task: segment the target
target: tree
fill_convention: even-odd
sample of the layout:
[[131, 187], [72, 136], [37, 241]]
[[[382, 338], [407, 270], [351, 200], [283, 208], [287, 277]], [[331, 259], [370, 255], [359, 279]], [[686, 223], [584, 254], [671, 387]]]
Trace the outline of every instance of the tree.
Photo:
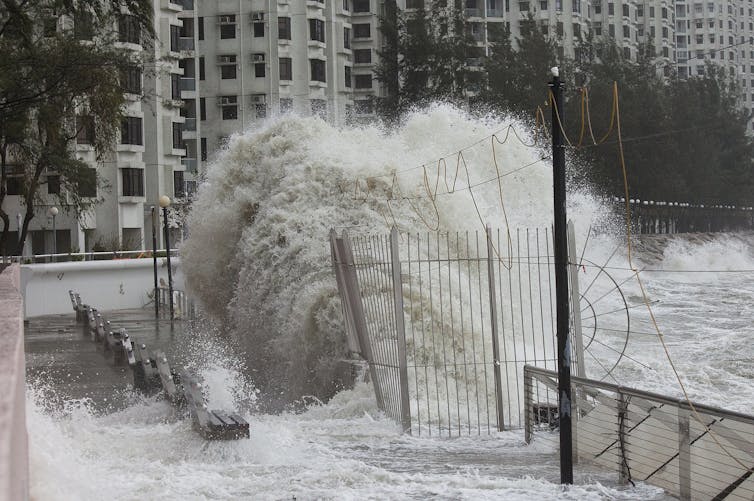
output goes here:
[[481, 100], [492, 106], [516, 113], [522, 113], [533, 116], [536, 110], [547, 98], [545, 83], [550, 78], [549, 69], [557, 64], [557, 45], [555, 41], [544, 34], [530, 12], [528, 17], [522, 20], [520, 26], [521, 36], [516, 38], [515, 50], [509, 29], [504, 26], [491, 28], [491, 35], [494, 41], [489, 55], [485, 60], [484, 67], [488, 79], [486, 88], [482, 92]]
[[380, 61], [375, 70], [376, 79], [387, 86], [388, 96], [383, 99], [379, 111], [383, 118], [393, 121], [412, 108], [425, 106], [434, 101], [464, 101], [470, 82], [475, 81], [475, 72], [469, 68], [468, 61], [475, 53], [473, 38], [468, 30], [462, 0], [436, 0], [428, 10], [424, 7], [409, 11], [401, 11], [391, 2], [380, 22], [380, 28], [385, 44], [383, 50], [379, 51]]
[[[0, 244], [5, 249], [9, 227], [9, 217], [2, 208], [7, 192], [7, 182], [11, 173], [17, 182], [25, 211], [16, 252], [20, 253], [27, 235], [30, 221], [34, 218], [34, 205], [44, 200], [40, 187], [47, 186], [51, 196], [66, 210], [79, 215], [98, 200], [90, 197], [98, 179], [88, 164], [75, 156], [74, 149], [77, 140], [90, 143], [98, 161], [103, 161], [112, 150], [120, 131], [124, 93], [121, 76], [142, 63], [134, 52], [117, 45], [120, 27], [127, 23], [141, 34], [142, 45], [149, 45], [152, 35], [152, 2], [148, 0], [110, 0], [98, 2], [82, 2], [70, 0], [29, 1], [19, 0], [0, 0], [0, 52], [4, 55], [0, 65], [0, 218], [3, 222]], [[121, 15], [125, 10], [134, 14], [126, 17]]]

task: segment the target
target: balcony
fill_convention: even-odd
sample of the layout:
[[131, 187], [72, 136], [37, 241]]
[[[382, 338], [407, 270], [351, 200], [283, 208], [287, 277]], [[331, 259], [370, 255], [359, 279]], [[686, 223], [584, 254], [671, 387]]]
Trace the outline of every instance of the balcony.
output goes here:
[[178, 4], [182, 7], [184, 11], [189, 11], [194, 10], [194, 0], [174, 0], [174, 2]]
[[181, 77], [179, 80], [179, 87], [180, 91], [196, 91], [196, 82], [195, 78], [191, 77]]
[[481, 15], [481, 9], [477, 8], [467, 8], [465, 9], [466, 13], [466, 17], [480, 17]]
[[187, 172], [194, 173], [198, 172], [197, 171], [197, 167], [198, 163], [196, 158], [189, 158], [185, 157], [181, 159], [181, 162]]
[[488, 8], [487, 11], [487, 17], [503, 17], [504, 13], [503, 9], [496, 9]]

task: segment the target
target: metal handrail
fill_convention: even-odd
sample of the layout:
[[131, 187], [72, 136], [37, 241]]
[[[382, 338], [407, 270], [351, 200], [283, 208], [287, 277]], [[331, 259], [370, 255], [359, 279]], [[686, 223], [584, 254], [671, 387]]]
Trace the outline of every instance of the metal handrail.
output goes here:
[[[693, 408], [703, 413], [713, 414], [744, 423], [754, 425], [754, 416], [709, 405], [689, 401], [683, 398], [673, 398], [665, 395], [595, 380], [575, 376], [571, 376], [572, 383], [575, 385], [581, 385], [622, 394], [628, 396], [633, 396], [662, 403], [680, 407], [690, 410]], [[524, 365], [524, 375], [529, 374], [542, 376], [557, 379], [558, 375], [556, 371], [549, 370], [529, 365]]]
[[[57, 258], [66, 258], [66, 262], [75, 260], [84, 261], [94, 260], [95, 257], [115, 259], [123, 259], [152, 258], [152, 250], [135, 250], [133, 251], [107, 251], [91, 252], [69, 253], [43, 254], [38, 254], [27, 256], [20, 256], [16, 255], [3, 257], [3, 262], [16, 262], [23, 263], [24, 261], [31, 260], [33, 265], [40, 262], [45, 263], [50, 262]], [[179, 249], [173, 247], [170, 251], [171, 256], [178, 256]], [[165, 254], [165, 249], [158, 249], [157, 254]]]

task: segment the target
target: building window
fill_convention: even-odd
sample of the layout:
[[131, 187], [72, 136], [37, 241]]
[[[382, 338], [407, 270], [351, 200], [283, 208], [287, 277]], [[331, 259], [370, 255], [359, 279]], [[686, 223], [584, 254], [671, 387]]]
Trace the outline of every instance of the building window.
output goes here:
[[199, 79], [201, 80], [205, 80], [205, 60], [203, 56], [202, 55], [199, 59]]
[[186, 147], [183, 141], [183, 134], [182, 136], [183, 129], [183, 123], [172, 123], [172, 143], [173, 149], [185, 149]]
[[281, 57], [279, 60], [279, 74], [280, 72], [279, 80], [292, 80], [292, 59], [288, 58]]
[[206, 155], [208, 154], [207, 147], [207, 138], [201, 138], [200, 141], [200, 159], [203, 161], [207, 161], [208, 156]]
[[133, 168], [121, 168], [122, 184], [122, 196], [136, 196], [140, 197], [144, 196], [144, 188], [143, 169]]
[[280, 98], [280, 113], [282, 114], [287, 113], [292, 111], [293, 107], [293, 99], [291, 98]]
[[236, 79], [237, 75], [236, 55], [222, 55], [218, 57], [218, 63], [220, 66], [221, 79]]
[[222, 96], [219, 98], [222, 111], [222, 120], [234, 120], [238, 118], [238, 105], [237, 96]]
[[317, 59], [310, 59], [311, 81], [326, 82], [326, 66], [325, 61]]
[[47, 175], [47, 194], [60, 194], [60, 175]]
[[361, 23], [359, 24], [354, 24], [353, 27], [354, 38], [371, 38], [371, 24], [367, 23]]
[[353, 54], [354, 56], [354, 64], [367, 64], [372, 62], [372, 49], [356, 49]]
[[178, 26], [170, 25], [170, 50], [173, 52], [180, 52], [180, 32], [181, 28]]
[[197, 20], [198, 40], [204, 40], [204, 17], [199, 16]]
[[265, 31], [264, 26], [265, 26], [263, 22], [254, 22], [253, 25], [253, 36], [256, 38], [261, 38], [265, 36]]
[[630, 9], [628, 4], [623, 4], [622, 7], [622, 13], [624, 17], [630, 17]]
[[92, 168], [88, 168], [81, 171], [77, 180], [77, 191], [81, 197], [97, 197], [97, 178], [96, 169]]
[[351, 88], [352, 86], [352, 77], [351, 72], [352, 70], [350, 66], [346, 66], [344, 67], [345, 83], [345, 87], [347, 88]]
[[608, 3], [608, 15], [614, 15], [614, 3]]
[[185, 190], [184, 175], [184, 171], [173, 171], [174, 183], [174, 196], [177, 198], [184, 198], [186, 193]]
[[220, 15], [219, 18], [220, 39], [232, 39], [236, 38], [236, 15]]
[[311, 111], [313, 115], [321, 118], [326, 120], [327, 114], [327, 101], [323, 99], [311, 99]]
[[351, 49], [351, 29], [346, 27], [344, 29], [344, 49]]
[[203, 96], [200, 99], [200, 120], [206, 120], [206, 100]]
[[262, 62], [258, 62], [253, 65], [255, 66], [254, 67], [255, 77], [260, 78], [262, 78], [266, 76], [266, 63]]
[[353, 0], [353, 8], [352, 12], [357, 13], [366, 13], [370, 12], [370, 0]]
[[142, 122], [142, 118], [138, 117], [123, 117], [121, 124], [121, 144], [139, 145], [143, 145]]
[[181, 96], [180, 95], [180, 75], [176, 74], [171, 74], [171, 99], [176, 100], [180, 100]]
[[278, 38], [281, 40], [291, 40], [291, 17], [278, 17]]
[[6, 179], [6, 195], [22, 195], [24, 186], [23, 185], [23, 178], [19, 176], [8, 176]]
[[121, 15], [118, 19], [119, 37], [119, 41], [125, 43], [140, 44], [140, 26], [135, 16], [129, 15]]
[[77, 40], [92, 40], [94, 35], [94, 31], [92, 15], [86, 12], [81, 11], [76, 13], [74, 20], [74, 38]]
[[95, 130], [93, 117], [89, 115], [78, 115], [76, 118], [76, 123], [77, 129], [76, 140], [77, 144], [93, 144], [95, 137]]
[[372, 88], [372, 74], [362, 74], [360, 75], [355, 75], [355, 89], [367, 89]]
[[141, 69], [136, 66], [131, 66], [122, 69], [120, 73], [120, 81], [123, 92], [138, 95], [140, 95], [142, 91], [142, 76]]
[[309, 19], [310, 40], [314, 41], [325, 42], [325, 24], [323, 20], [319, 19]]

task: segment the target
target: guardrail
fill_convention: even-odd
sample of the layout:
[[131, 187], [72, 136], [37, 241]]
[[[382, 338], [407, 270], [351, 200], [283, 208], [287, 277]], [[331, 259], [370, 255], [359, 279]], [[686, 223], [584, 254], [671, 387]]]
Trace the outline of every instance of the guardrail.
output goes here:
[[[572, 377], [573, 413], [574, 462], [585, 461], [615, 470], [621, 482], [643, 481], [662, 488], [681, 499], [730, 499], [751, 500], [754, 496], [754, 416], [653, 393], [580, 377]], [[556, 446], [558, 442], [557, 372], [527, 365], [524, 369], [526, 421], [525, 441], [547, 441]]]
[[[172, 299], [173, 305], [174, 319], [194, 319], [196, 316], [196, 309], [195, 304], [183, 290], [178, 290], [174, 289]], [[165, 314], [169, 312], [170, 304], [170, 292], [169, 287], [158, 286], [155, 295], [155, 300], [158, 301], [159, 311]]]
[[[135, 250], [133, 251], [116, 251], [73, 253], [41, 254], [26, 256], [2, 256], [2, 264], [16, 263], [27, 264], [49, 263], [54, 262], [87, 261], [129, 259], [152, 258], [154, 253], [150, 250]], [[158, 250], [156, 253], [158, 258], [166, 257], [166, 250]], [[180, 255], [178, 249], [170, 249], [170, 256], [176, 256]]]
[[[682, 202], [660, 201], [651, 201], [636, 199], [629, 199], [632, 225], [636, 234], [662, 234], [735, 231], [750, 230], [754, 228], [754, 208], [745, 206], [714, 204], [697, 204]], [[625, 213], [626, 207], [625, 198], [616, 198], [612, 200], [616, 214]]]

